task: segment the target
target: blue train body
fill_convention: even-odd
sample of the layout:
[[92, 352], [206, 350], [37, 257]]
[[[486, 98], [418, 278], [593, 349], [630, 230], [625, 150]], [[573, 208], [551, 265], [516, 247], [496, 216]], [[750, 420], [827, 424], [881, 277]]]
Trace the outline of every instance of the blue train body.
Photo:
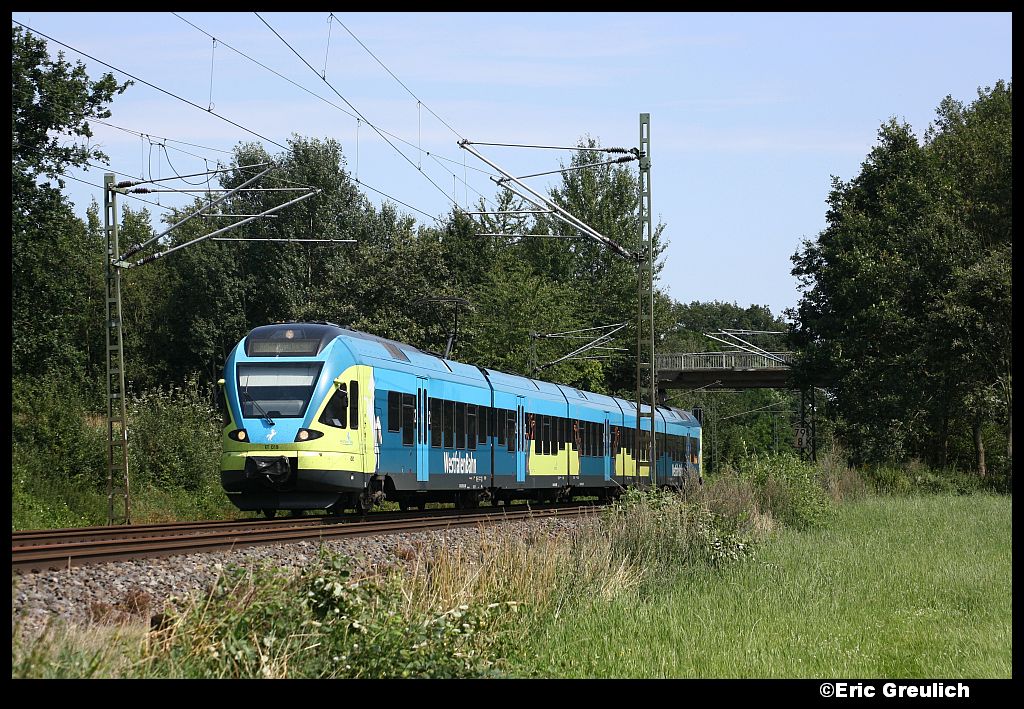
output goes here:
[[[615, 494], [629, 486], [678, 486], [701, 475], [701, 429], [693, 415], [675, 408], [657, 407], [655, 419], [659, 454], [655, 467], [636, 459], [636, 408], [633, 402], [444, 359], [408, 345], [322, 323], [285, 323], [256, 328], [233, 349], [225, 364], [223, 384], [225, 421], [221, 473], [223, 488], [241, 510], [314, 509], [367, 509], [381, 499], [396, 499], [404, 509], [437, 500], [472, 506], [481, 500], [542, 499]], [[641, 417], [641, 453], [652, 420]]]

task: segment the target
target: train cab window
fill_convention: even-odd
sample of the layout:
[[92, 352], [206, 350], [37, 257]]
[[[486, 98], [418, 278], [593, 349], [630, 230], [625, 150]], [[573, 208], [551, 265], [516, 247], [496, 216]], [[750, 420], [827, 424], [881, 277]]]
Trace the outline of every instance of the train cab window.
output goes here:
[[453, 448], [455, 441], [454, 429], [455, 425], [455, 402], [446, 400], [444, 402], [444, 438], [443, 443], [445, 448]]
[[691, 462], [696, 465], [699, 461], [700, 447], [700, 439], [696, 437], [691, 437]]
[[475, 450], [477, 446], [477, 441], [478, 411], [477, 405], [472, 404], [468, 404], [466, 413], [467, 421], [467, 450]]
[[398, 392], [388, 392], [388, 425], [387, 430], [390, 432], [398, 432], [401, 428], [401, 394]]
[[350, 383], [349, 412], [349, 428], [353, 430], [358, 430], [358, 416], [359, 394], [359, 382], [353, 379]]
[[455, 447], [458, 449], [465, 449], [466, 445], [466, 404], [462, 402], [457, 402], [455, 406]]
[[343, 429], [347, 428], [347, 416], [348, 402], [347, 385], [341, 384], [338, 388], [327, 404], [318, 421], [323, 424], [337, 428]]
[[429, 414], [428, 423], [430, 430], [430, 443], [431, 447], [438, 448], [442, 446], [443, 438], [443, 400], [435, 398], [429, 398]]
[[415, 440], [416, 397], [411, 394], [402, 394], [402, 441], [403, 445], [413, 445]]

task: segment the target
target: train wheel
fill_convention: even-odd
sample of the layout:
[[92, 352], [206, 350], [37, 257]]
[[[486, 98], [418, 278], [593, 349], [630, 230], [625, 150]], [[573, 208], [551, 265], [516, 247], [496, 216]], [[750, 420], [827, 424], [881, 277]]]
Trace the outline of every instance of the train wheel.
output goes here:
[[273, 519], [277, 513], [277, 509], [268, 509], [270, 508], [261, 510], [262, 513], [266, 519]]
[[404, 512], [408, 511], [412, 506], [407, 500], [399, 500], [398, 502], [400, 510]]
[[372, 510], [373, 504], [372, 500], [367, 492], [365, 492], [356, 496], [355, 505], [355, 509], [358, 514], [367, 514]]

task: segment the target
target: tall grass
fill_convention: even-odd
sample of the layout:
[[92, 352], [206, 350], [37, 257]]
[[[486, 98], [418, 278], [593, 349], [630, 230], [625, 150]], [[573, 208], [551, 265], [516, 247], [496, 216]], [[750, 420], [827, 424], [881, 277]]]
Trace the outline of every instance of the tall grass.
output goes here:
[[73, 676], [230, 677], [699, 676], [1000, 676], [1009, 665], [1009, 504], [1007, 499], [981, 495], [880, 498], [836, 455], [816, 468], [793, 457], [755, 458], [701, 485], [690, 484], [680, 493], [628, 492], [617, 504], [560, 534], [541, 524], [516, 535], [501, 527], [481, 527], [479, 545], [415, 544], [398, 549], [401, 567], [371, 578], [351, 579], [346, 560], [329, 556], [297, 576], [260, 566], [226, 571], [211, 593], [177, 604], [155, 633], [127, 633], [118, 641], [129, 659], [113, 660], [86, 647], [66, 647], [73, 634], [15, 648], [15, 676]]
[[645, 603], [595, 600], [534, 631], [522, 652], [520, 673], [570, 677], [1010, 677], [1012, 656], [1011, 607], [1010, 501], [1004, 497], [980, 494], [971, 496], [870, 497], [840, 507], [836, 525], [810, 530], [784, 529], [759, 548], [757, 556], [747, 563], [714, 569], [693, 566]]

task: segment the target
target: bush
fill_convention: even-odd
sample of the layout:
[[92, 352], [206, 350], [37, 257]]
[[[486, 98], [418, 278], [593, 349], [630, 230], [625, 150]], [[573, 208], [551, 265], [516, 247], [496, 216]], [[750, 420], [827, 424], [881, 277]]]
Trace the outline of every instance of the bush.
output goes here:
[[503, 605], [464, 604], [437, 614], [407, 605], [398, 577], [352, 580], [346, 559], [325, 554], [321, 561], [296, 576], [277, 568], [231, 569], [223, 575], [207, 598], [197, 598], [183, 609], [166, 614], [164, 628], [156, 633], [144, 674], [161, 677], [308, 678], [475, 677], [495, 674], [491, 640], [504, 618]]
[[783, 453], [779, 454], [760, 454], [749, 456], [740, 462], [739, 476], [750, 481], [756, 490], [758, 507], [770, 513], [778, 522], [798, 530], [826, 526], [834, 517], [834, 510], [815, 467], [792, 454]]
[[940, 470], [930, 468], [918, 461], [911, 461], [904, 466], [886, 465], [876, 465], [865, 468], [863, 472], [869, 483], [877, 493], [902, 496], [920, 494], [945, 494], [968, 495], [988, 489], [997, 489], [998, 481], [994, 479], [983, 480], [973, 474], [961, 472], [954, 469]]
[[738, 526], [730, 523], [727, 530], [722, 529], [706, 501], [688, 502], [681, 494], [654, 489], [646, 490], [630, 489], [607, 513], [604, 532], [610, 543], [613, 558], [645, 572], [650, 578], [661, 580], [674, 574], [687, 565], [715, 566], [747, 557], [751, 550], [751, 540], [739, 533]]
[[90, 418], [78, 390], [53, 378], [38, 379], [16, 379], [12, 381], [12, 442], [16, 446], [13, 458], [15, 470], [34, 477], [43, 476], [94, 487], [106, 484], [106, 440], [102, 420], [96, 417]]
[[136, 482], [150, 484], [161, 489], [180, 489], [194, 492], [208, 487], [211, 480], [218, 479], [221, 428], [218, 411], [212, 406], [210, 394], [202, 390], [194, 379], [179, 386], [160, 387], [137, 394], [130, 394], [126, 402], [129, 420], [129, 467]]

